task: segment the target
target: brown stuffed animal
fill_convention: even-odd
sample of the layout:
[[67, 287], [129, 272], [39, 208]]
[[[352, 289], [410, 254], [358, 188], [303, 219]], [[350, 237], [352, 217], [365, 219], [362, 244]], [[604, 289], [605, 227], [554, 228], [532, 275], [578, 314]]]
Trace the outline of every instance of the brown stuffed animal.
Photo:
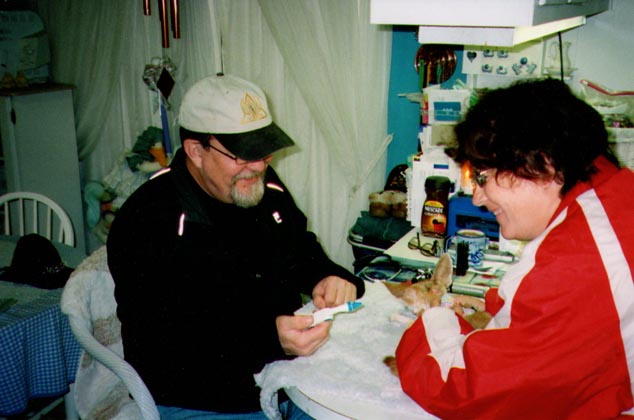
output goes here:
[[370, 215], [383, 218], [390, 216], [397, 218], [404, 219], [407, 217], [407, 196], [405, 192], [392, 190], [386, 190], [381, 192], [374, 192], [369, 195], [369, 211]]

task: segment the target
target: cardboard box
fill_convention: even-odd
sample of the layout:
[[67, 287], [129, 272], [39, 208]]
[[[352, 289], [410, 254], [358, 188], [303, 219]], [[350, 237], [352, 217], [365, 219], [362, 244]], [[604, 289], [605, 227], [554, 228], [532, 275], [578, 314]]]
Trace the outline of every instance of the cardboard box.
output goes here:
[[440, 89], [436, 87], [423, 89], [423, 103], [421, 103], [421, 107], [423, 123], [431, 125], [436, 124], [454, 124], [460, 121], [469, 106], [471, 91], [464, 89]]

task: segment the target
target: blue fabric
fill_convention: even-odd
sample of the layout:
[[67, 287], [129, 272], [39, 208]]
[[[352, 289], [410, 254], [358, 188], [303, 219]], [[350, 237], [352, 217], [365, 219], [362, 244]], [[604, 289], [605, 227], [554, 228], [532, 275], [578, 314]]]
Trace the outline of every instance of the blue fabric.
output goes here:
[[23, 305], [17, 304], [0, 314], [0, 416], [13, 415], [26, 410], [29, 398], [55, 396], [67, 393], [69, 389], [68, 385], [74, 382], [81, 353], [81, 348], [73, 335], [66, 317], [61, 312], [59, 304], [62, 289], [45, 291], [42, 296]]
[[[191, 410], [175, 407], [157, 406], [162, 420], [268, 420], [262, 411], [247, 413], [232, 414], [230, 413], [219, 413], [204, 411]], [[304, 412], [291, 401], [289, 400], [280, 404], [280, 410], [284, 420], [312, 420], [314, 419]]]

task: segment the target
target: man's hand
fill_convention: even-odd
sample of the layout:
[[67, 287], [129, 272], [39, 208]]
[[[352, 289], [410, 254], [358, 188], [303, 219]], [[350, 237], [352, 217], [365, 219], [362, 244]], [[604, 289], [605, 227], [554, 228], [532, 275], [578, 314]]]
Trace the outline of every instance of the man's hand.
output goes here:
[[[323, 322], [311, 328], [313, 317], [305, 315], [296, 316], [278, 316], [276, 320], [279, 342], [287, 355], [307, 356], [312, 354], [328, 340], [331, 322]], [[356, 286], [340, 277], [334, 276], [328, 276], [321, 280], [314, 288], [312, 293], [313, 303], [318, 309], [340, 305], [348, 301], [356, 300]]]
[[342, 278], [335, 276], [328, 276], [321, 280], [314, 288], [312, 294], [313, 304], [319, 309], [336, 306], [346, 302], [356, 300], [357, 296], [356, 286]]
[[280, 343], [286, 354], [300, 356], [307, 356], [312, 354], [328, 340], [331, 322], [324, 322], [317, 325], [312, 328], [309, 328], [313, 320], [312, 316], [300, 315], [296, 316], [279, 316], [275, 319]]

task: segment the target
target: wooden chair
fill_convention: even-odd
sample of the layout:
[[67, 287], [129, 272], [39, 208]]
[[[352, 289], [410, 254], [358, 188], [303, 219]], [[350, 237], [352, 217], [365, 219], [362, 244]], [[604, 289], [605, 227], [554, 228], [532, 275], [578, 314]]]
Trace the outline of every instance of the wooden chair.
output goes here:
[[74, 230], [69, 216], [59, 205], [49, 198], [41, 194], [32, 192], [12, 192], [0, 196], [0, 210], [4, 212], [3, 234], [23, 236], [27, 234], [34, 233], [41, 235], [54, 242], [62, 243], [74, 248], [75, 244]]

